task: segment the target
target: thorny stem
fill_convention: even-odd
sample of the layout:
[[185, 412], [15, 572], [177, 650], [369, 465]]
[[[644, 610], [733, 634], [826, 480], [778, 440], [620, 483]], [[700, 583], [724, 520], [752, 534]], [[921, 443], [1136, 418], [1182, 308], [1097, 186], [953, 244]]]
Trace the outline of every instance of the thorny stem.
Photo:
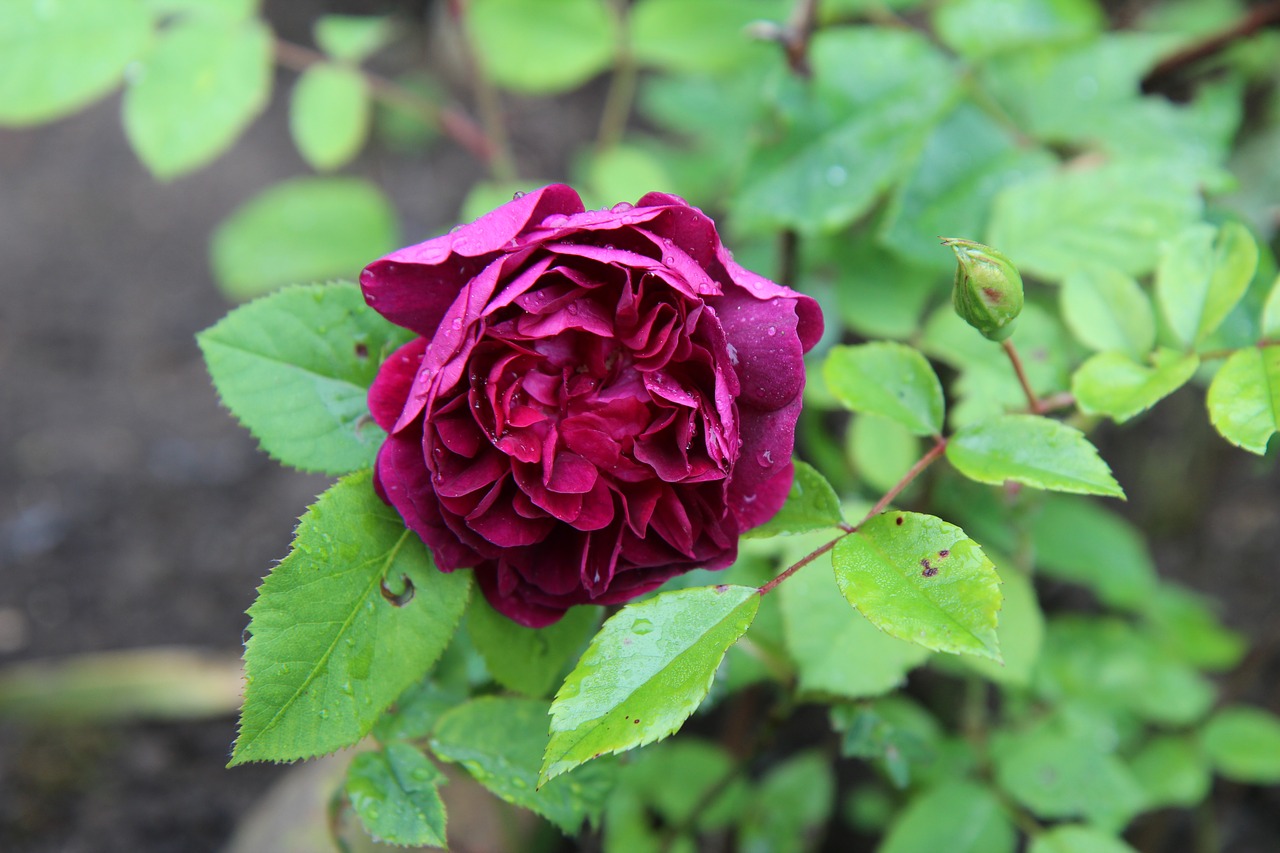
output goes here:
[[1032, 387], [1026, 374], [1020, 357], [1015, 347], [1010, 339], [1006, 339], [1000, 344], [1008, 356], [1017, 376], [1019, 382], [1028, 401], [1029, 407], [1033, 414], [1043, 414], [1045, 410], [1042, 404]]
[[502, 104], [497, 90], [476, 54], [471, 41], [467, 23], [469, 0], [456, 0], [449, 4], [455, 27], [458, 33], [461, 52], [473, 84], [476, 104], [485, 133], [491, 142], [493, 153], [488, 163], [493, 179], [500, 181], [512, 181], [518, 178]]
[[947, 443], [945, 438], [938, 436], [935, 440], [935, 445], [923, 456], [912, 467], [872, 508], [855, 527], [844, 523], [840, 525], [842, 533], [813, 551], [758, 589], [760, 596], [766, 595], [793, 574], [819, 557], [830, 551], [846, 536], [856, 531], [858, 527], [882, 511], [934, 461], [944, 453]]
[[[420, 117], [427, 123], [437, 127], [479, 161], [488, 167], [494, 158], [494, 147], [485, 132], [468, 116], [455, 108], [438, 105], [389, 79], [363, 69], [357, 69], [375, 97], [387, 104], [402, 108]], [[274, 46], [276, 62], [282, 67], [300, 73], [317, 63], [329, 61], [321, 54], [303, 46], [277, 39]]]
[[630, 49], [628, 4], [623, 0], [614, 0], [612, 5], [618, 25], [617, 57], [602, 111], [597, 134], [596, 151], [605, 151], [619, 143], [624, 133], [634, 100], [638, 77], [638, 65]]

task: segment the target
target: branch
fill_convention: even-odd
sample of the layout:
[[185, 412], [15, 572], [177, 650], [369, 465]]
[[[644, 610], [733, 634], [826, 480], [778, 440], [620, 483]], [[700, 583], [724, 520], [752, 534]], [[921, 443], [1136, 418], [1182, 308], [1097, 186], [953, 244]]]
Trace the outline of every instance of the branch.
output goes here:
[[1187, 46], [1161, 60], [1142, 80], [1141, 88], [1143, 93], [1148, 94], [1169, 88], [1174, 79], [1189, 66], [1220, 53], [1236, 42], [1252, 36], [1268, 26], [1280, 24], [1280, 0], [1256, 6], [1234, 24]]

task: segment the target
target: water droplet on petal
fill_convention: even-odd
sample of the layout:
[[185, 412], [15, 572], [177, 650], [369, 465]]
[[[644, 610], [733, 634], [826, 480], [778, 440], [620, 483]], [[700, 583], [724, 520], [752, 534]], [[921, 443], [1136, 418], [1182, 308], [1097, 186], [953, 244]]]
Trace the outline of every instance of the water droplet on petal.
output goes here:
[[461, 318], [456, 318], [451, 322], [451, 327], [455, 330], [460, 330], [463, 324]]
[[730, 364], [735, 366], [739, 364], [739, 358], [737, 350], [731, 343], [726, 343], [727, 351]]
[[524, 197], [527, 194], [523, 191], [516, 191], [513, 195], [513, 200], [518, 200]]
[[777, 333], [777, 329], [773, 326], [769, 326], [767, 329], [767, 335], [771, 337], [775, 336]]
[[771, 450], [764, 450], [759, 456], [759, 461], [762, 466], [773, 466], [773, 461]]
[[626, 202], [619, 202], [610, 208], [611, 211], [615, 213], [623, 213], [632, 210], [634, 206], [630, 203]]

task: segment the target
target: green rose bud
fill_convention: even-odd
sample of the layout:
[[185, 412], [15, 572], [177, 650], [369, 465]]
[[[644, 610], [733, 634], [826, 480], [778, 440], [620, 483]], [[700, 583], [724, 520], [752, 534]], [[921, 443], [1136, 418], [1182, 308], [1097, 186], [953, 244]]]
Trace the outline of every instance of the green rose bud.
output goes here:
[[952, 296], [954, 309], [962, 318], [991, 341], [1002, 341], [1011, 334], [1024, 302], [1022, 279], [1016, 267], [1002, 254], [991, 247], [961, 238], [943, 238], [942, 243], [955, 251], [958, 261]]

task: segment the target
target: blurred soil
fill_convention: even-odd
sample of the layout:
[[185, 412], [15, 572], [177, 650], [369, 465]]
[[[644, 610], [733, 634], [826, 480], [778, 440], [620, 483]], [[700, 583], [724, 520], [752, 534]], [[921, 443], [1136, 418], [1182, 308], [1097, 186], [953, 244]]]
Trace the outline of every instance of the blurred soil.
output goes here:
[[[258, 580], [286, 553], [295, 519], [326, 481], [281, 469], [256, 451], [251, 438], [219, 407], [192, 337], [227, 311], [207, 272], [206, 243], [212, 228], [235, 207], [267, 184], [307, 172], [289, 142], [283, 106], [290, 76], [281, 76], [271, 109], [227, 156], [199, 173], [164, 186], [153, 181], [125, 146], [115, 98], [52, 126], [0, 133], [0, 615], [0, 664], [109, 650], [181, 645], [236, 654]], [[230, 716], [215, 721], [74, 728], [35, 728], [0, 722], [0, 850], [22, 853], [214, 851], [226, 844], [238, 822], [281, 775], [281, 767], [224, 768], [235, 731]], [[1280, 484], [1273, 460], [1259, 461], [1214, 439], [1194, 391], [1170, 402], [1133, 429], [1107, 433], [1107, 454], [1132, 496], [1129, 511], [1161, 536], [1156, 555], [1162, 571], [1220, 599], [1230, 622], [1262, 645], [1230, 689], [1236, 697], [1280, 709], [1280, 581]], [[453, 147], [443, 143], [421, 156], [372, 152], [353, 169], [384, 186], [402, 214], [406, 239], [420, 239], [447, 227], [477, 168]], [[514, 108], [530, 173], [564, 174], [563, 152], [586, 137], [597, 104], [559, 103], [556, 111]], [[1280, 796], [1242, 789], [1228, 792], [1220, 829], [1225, 850], [1249, 853], [1280, 849]], [[282, 36], [306, 42], [304, 24], [321, 4], [276, 2], [267, 9]]]

